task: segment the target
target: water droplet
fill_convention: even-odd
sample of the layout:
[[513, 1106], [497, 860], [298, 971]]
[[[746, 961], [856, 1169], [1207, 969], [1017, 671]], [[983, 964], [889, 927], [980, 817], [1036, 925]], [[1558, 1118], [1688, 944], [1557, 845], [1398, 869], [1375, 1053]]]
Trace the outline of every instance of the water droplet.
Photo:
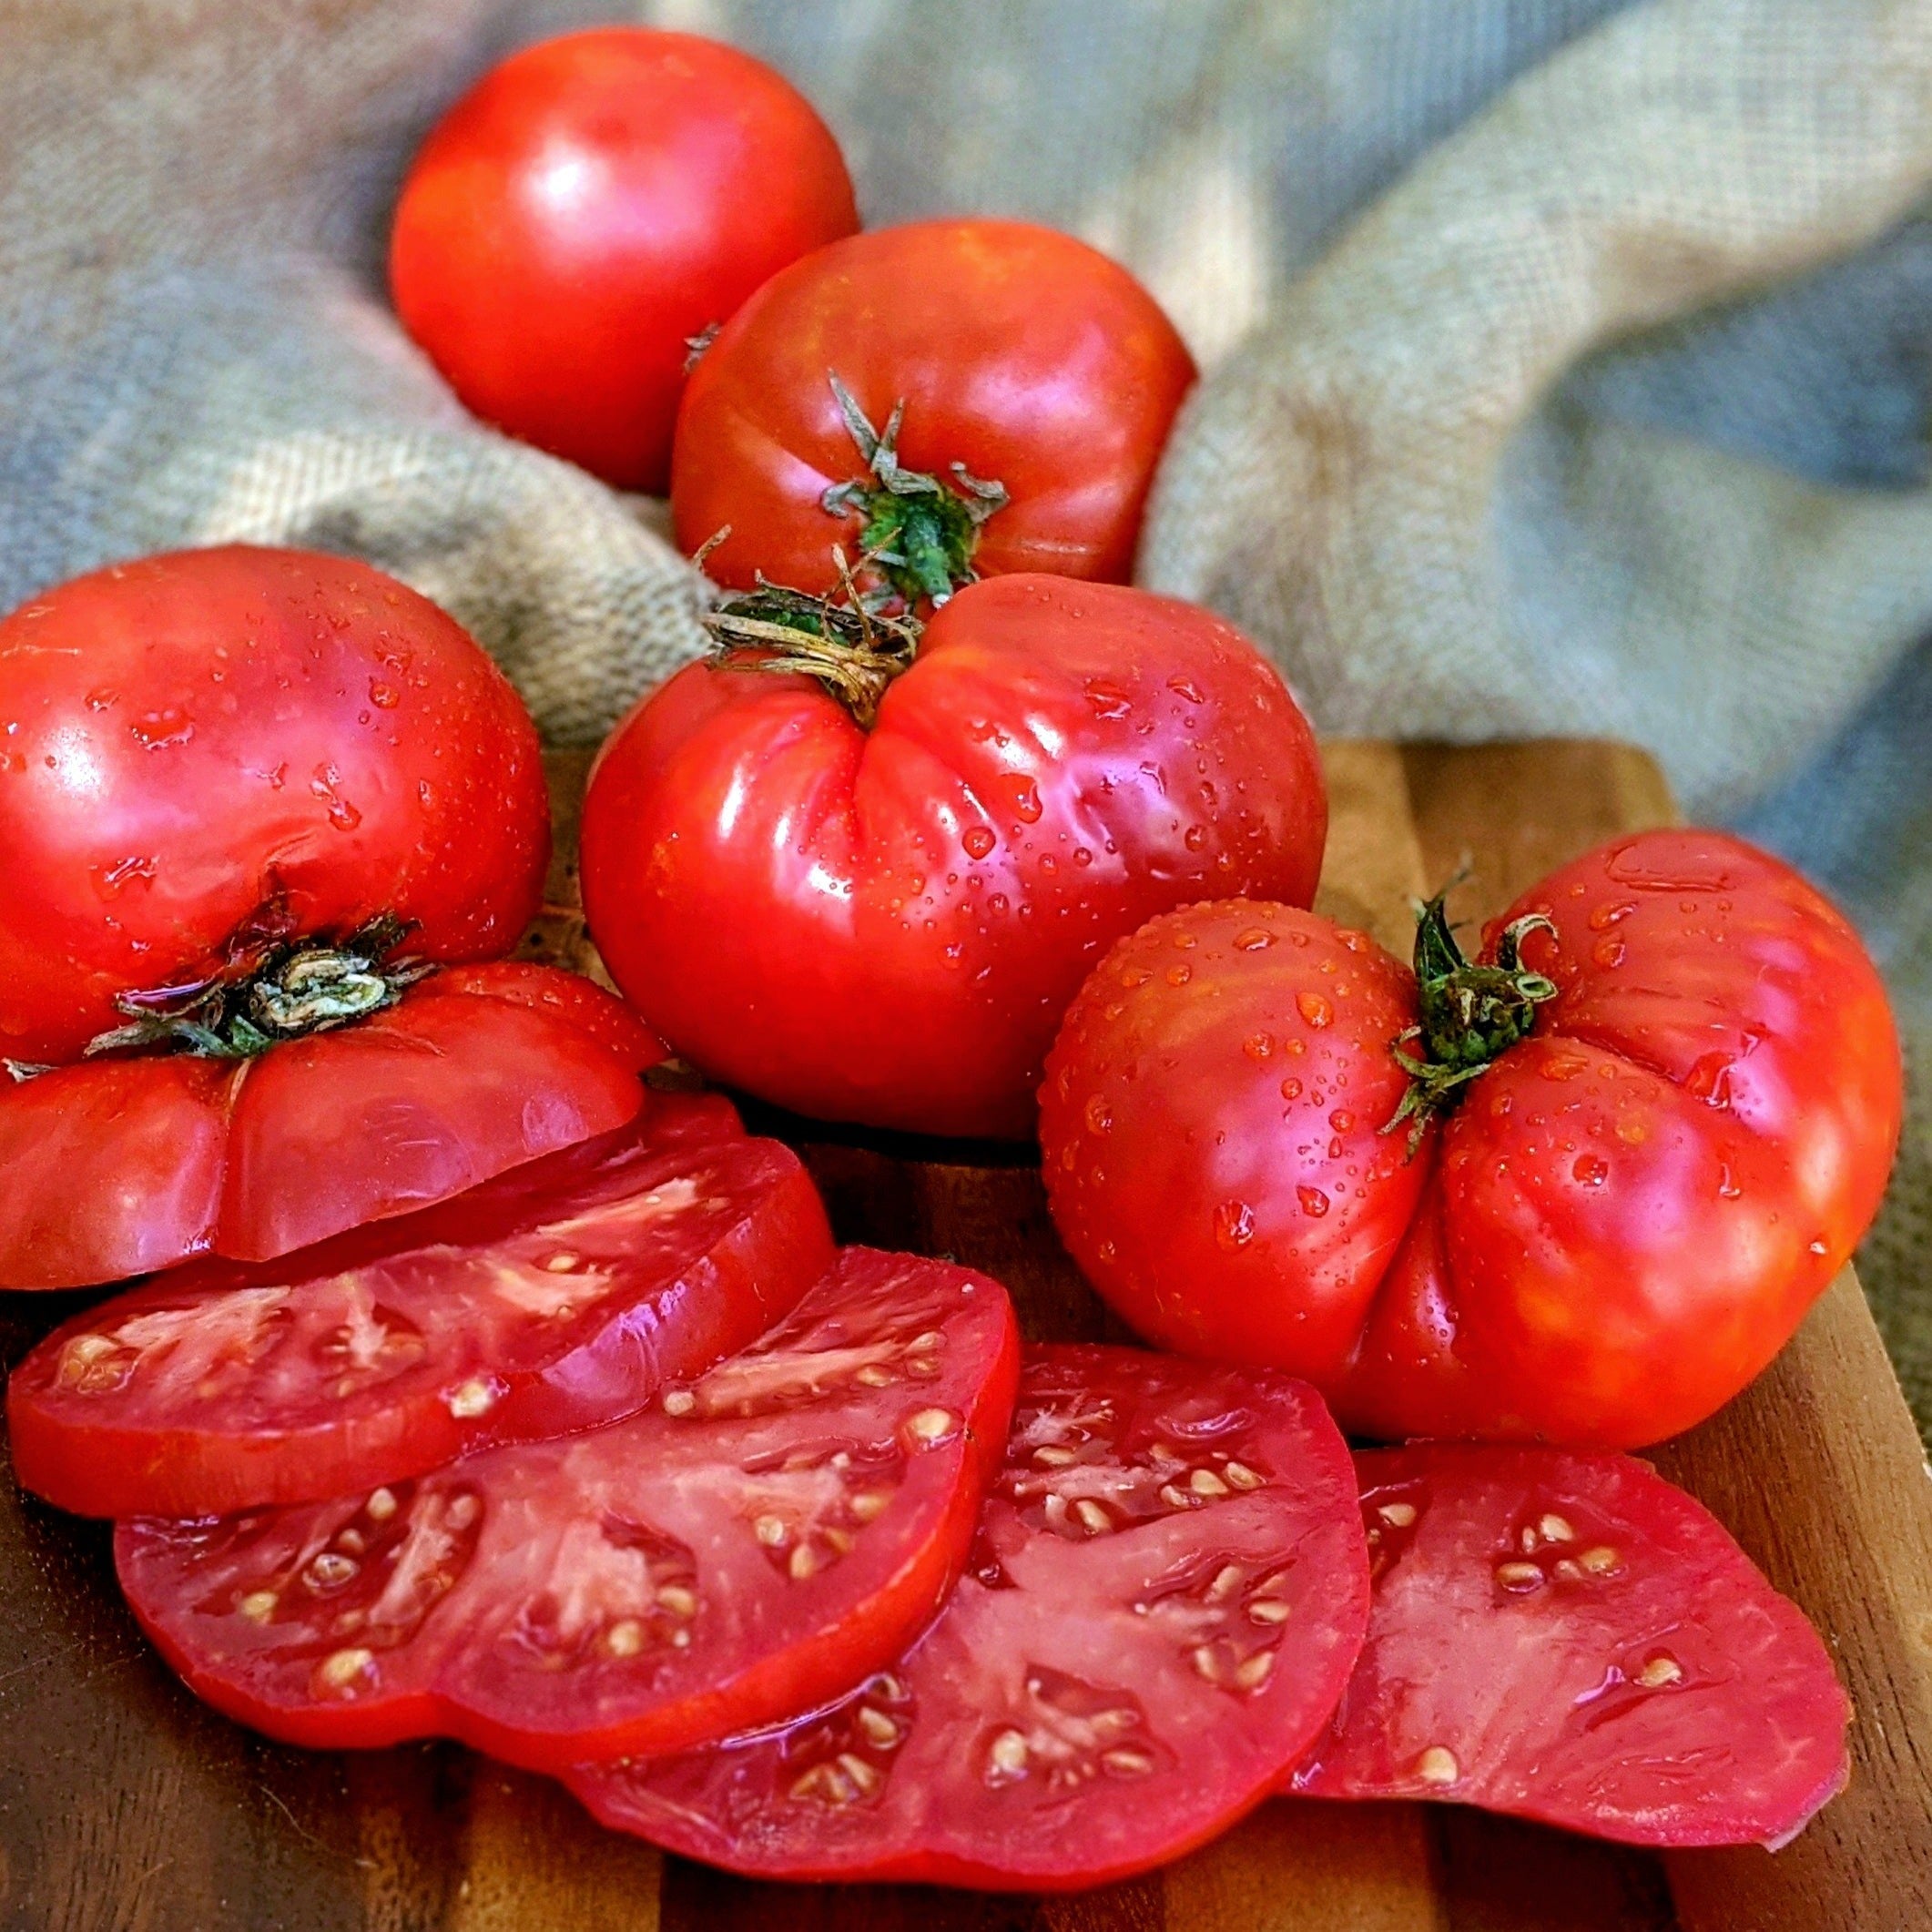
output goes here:
[[1103, 1094], [1094, 1094], [1087, 1103], [1084, 1111], [1085, 1123], [1089, 1130], [1097, 1135], [1103, 1135], [1110, 1132], [1113, 1124], [1113, 1116], [1111, 1105]]
[[1337, 1134], [1347, 1134], [1355, 1124], [1355, 1117], [1349, 1110], [1337, 1108], [1329, 1114], [1329, 1124]]
[[1592, 930], [1603, 932], [1638, 910], [1632, 901], [1605, 902], [1598, 907], [1590, 914], [1589, 923]]
[[369, 685], [369, 696], [371, 703], [379, 708], [393, 708], [400, 701], [401, 694], [394, 686], [380, 679], [371, 679]]
[[962, 836], [962, 845], [969, 857], [976, 860], [984, 859], [994, 849], [997, 837], [989, 827], [974, 826], [967, 829]]
[[1008, 781], [1014, 814], [1025, 823], [1035, 823], [1041, 818], [1042, 809], [1035, 780], [1024, 775], [1015, 775]]
[[1626, 944], [1621, 937], [1611, 935], [1598, 941], [1592, 949], [1591, 958], [1598, 966], [1606, 969], [1614, 969], [1622, 963], [1626, 954]]
[[1274, 1050], [1274, 1041], [1272, 1035], [1266, 1032], [1260, 1032], [1248, 1036], [1243, 1042], [1243, 1051], [1250, 1058], [1257, 1063], [1265, 1061], [1272, 1056]]
[[1328, 1212], [1330, 1205], [1328, 1196], [1317, 1188], [1305, 1185], [1297, 1186], [1296, 1193], [1298, 1201], [1303, 1212], [1312, 1218], [1321, 1218]]
[[1329, 1001], [1319, 992], [1303, 991], [1296, 995], [1296, 1007], [1303, 1020], [1313, 1028], [1324, 1028], [1330, 1024], [1333, 1018], [1333, 1009]]
[[1168, 687], [1191, 704], [1200, 704], [1205, 702], [1205, 696], [1197, 686], [1184, 674], [1174, 673], [1166, 681]]
[[1096, 716], [1103, 718], [1115, 719], [1126, 717], [1131, 709], [1131, 697], [1129, 694], [1100, 680], [1089, 680], [1084, 687], [1087, 701]]
[[1075, 866], [1085, 867], [1092, 865], [1093, 856], [1091, 850], [1083, 847], [1076, 847], [1072, 855]]
[[1152, 972], [1146, 969], [1130, 966], [1122, 970], [1118, 981], [1124, 989], [1134, 990], [1147, 983], [1153, 977]]
[[1601, 1156], [1593, 1154], [1580, 1154], [1574, 1163], [1571, 1171], [1572, 1176], [1579, 1184], [1592, 1187], [1601, 1186], [1609, 1175], [1609, 1163]]
[[1187, 827], [1184, 833], [1183, 843], [1188, 850], [1198, 852], [1205, 847], [1207, 838], [1207, 828], [1200, 823]]
[[113, 686], [98, 686], [87, 694], [85, 701], [89, 708], [97, 712], [106, 710], [118, 701], [119, 694]]
[[96, 869], [96, 889], [102, 900], [117, 900], [129, 884], [150, 884], [158, 874], [158, 859], [152, 856], [128, 856], [104, 869]]
[[176, 706], [166, 706], [141, 714], [129, 724], [129, 731], [138, 743], [147, 749], [166, 748], [187, 744], [194, 736], [194, 727], [184, 709]]
[[1266, 928], [1252, 927], [1236, 935], [1233, 942], [1239, 951], [1254, 951], [1266, 949], [1274, 943], [1274, 934]]
[[1256, 1230], [1254, 1211], [1246, 1202], [1230, 1199], [1217, 1206], [1214, 1215], [1215, 1238], [1219, 1246], [1227, 1250], [1238, 1250], [1252, 1243]]
[[1192, 969], [1185, 962], [1180, 962], [1170, 968], [1164, 976], [1168, 984], [1176, 988], [1185, 985], [1192, 979]]
[[1298, 1099], [1304, 1091], [1303, 1083], [1297, 1078], [1290, 1075], [1282, 1082], [1279, 1091], [1283, 1098], [1291, 1102]]
[[1717, 1191], [1720, 1198], [1730, 1200], [1740, 1198], [1743, 1191], [1734, 1175], [1728, 1163], [1720, 1162], [1718, 1171], [1719, 1176]]

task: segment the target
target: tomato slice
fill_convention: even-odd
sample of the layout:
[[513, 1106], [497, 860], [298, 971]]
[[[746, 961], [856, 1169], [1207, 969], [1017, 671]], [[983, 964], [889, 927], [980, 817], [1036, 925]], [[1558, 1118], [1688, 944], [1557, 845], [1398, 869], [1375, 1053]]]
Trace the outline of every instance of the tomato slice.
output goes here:
[[1020, 1347], [1010, 1304], [998, 1284], [955, 1265], [853, 1249], [760, 1344], [671, 1391], [648, 1412], [582, 1437], [484, 1451], [426, 1478], [307, 1507], [214, 1521], [123, 1523], [116, 1535], [118, 1572], [137, 1614], [188, 1685], [217, 1707], [272, 1735], [310, 1746], [372, 1745], [432, 1733], [452, 1734], [511, 1762], [554, 1771], [593, 1755], [677, 1749], [819, 1701], [892, 1657], [934, 1613], [961, 1566], [1012, 1405]]
[[1067, 1889], [1117, 1878], [1171, 1859], [1228, 1825], [1277, 1784], [1332, 1711], [1362, 1641], [1369, 1585], [1347, 1449], [1315, 1390], [1289, 1378], [1103, 1347], [1029, 1349], [1005, 1461], [988, 1499], [970, 1569], [935, 1625], [903, 1658], [835, 1703], [779, 1728], [657, 1763], [581, 1767], [568, 1782], [600, 1821], [745, 1875], [792, 1878], [890, 1878], [1006, 1888]]
[[1376, 1584], [1368, 1640], [1339, 1710], [1292, 1781], [1294, 1791], [1328, 1797], [1425, 1797], [1468, 1803], [1626, 1842], [1672, 1846], [1787, 1842], [1846, 1781], [1848, 1703], [1823, 1643], [1797, 1607], [1777, 1593], [1708, 1510], [1641, 1462], [1617, 1454], [1423, 1446], [1358, 1454], [1357, 1462]]
[[6, 1404], [16, 1473], [25, 1486], [81, 1514], [194, 1516], [327, 1498], [433, 1469], [467, 1449], [592, 1427], [638, 1408], [665, 1381], [697, 1373], [784, 1315], [831, 1262], [825, 1213], [799, 1161], [778, 1143], [747, 1138], [721, 1098], [654, 1094], [636, 1121], [413, 1215], [364, 1227], [276, 1264], [199, 1264], [98, 1305], [48, 1336], [15, 1370]]

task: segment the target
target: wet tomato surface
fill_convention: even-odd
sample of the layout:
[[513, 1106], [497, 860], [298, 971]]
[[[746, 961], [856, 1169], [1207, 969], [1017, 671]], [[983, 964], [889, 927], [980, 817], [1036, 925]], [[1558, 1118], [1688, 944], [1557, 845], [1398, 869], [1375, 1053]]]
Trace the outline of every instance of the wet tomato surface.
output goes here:
[[331, 1497], [430, 1471], [468, 1448], [586, 1428], [639, 1408], [666, 1379], [689, 1376], [750, 1340], [796, 1303], [829, 1265], [832, 1251], [822, 1206], [798, 1161], [778, 1143], [747, 1138], [724, 1101], [653, 1094], [636, 1122], [519, 1168], [468, 1194], [400, 1219], [361, 1228], [275, 1266], [198, 1265], [98, 1305], [47, 1337], [15, 1369], [7, 1392], [12, 1456], [21, 1482], [63, 1506], [86, 1514], [207, 1516], [259, 1505]]
[[988, 1496], [970, 1567], [937, 1622], [908, 1652], [819, 1711], [768, 1732], [652, 1764], [584, 1768], [569, 1783], [601, 1821], [732, 1870], [767, 1877], [900, 1879], [1040, 1890], [1094, 1885], [1165, 1862], [1231, 1824], [1277, 1782], [1332, 1711], [1362, 1639], [1369, 1586], [1347, 1453], [1314, 1390], [1280, 1375], [1218, 1368], [1116, 1348], [1030, 1348], [1005, 1459]]
[[1240, 890], [1307, 902], [1319, 870], [1327, 809], [1311, 729], [1275, 670], [1243, 636], [1208, 613], [1137, 590], [1022, 575], [988, 579], [955, 595], [925, 628], [911, 665], [885, 686], [869, 729], [814, 678], [707, 664], [683, 670], [622, 723], [594, 768], [583, 824], [584, 890], [591, 928], [611, 971], [654, 1028], [708, 1073], [807, 1114], [945, 1134], [1020, 1136], [1032, 1131], [1042, 1063], [1065, 1005], [1104, 948], [1164, 908]]
[[1555, 871], [1492, 925], [1477, 962], [1462, 961], [1440, 920], [1424, 921], [1423, 982], [1367, 940], [1288, 909], [1259, 904], [1191, 907], [1147, 926], [1098, 967], [1073, 1004], [1049, 1061], [1041, 1116], [1044, 1167], [1056, 1226], [1098, 1290], [1149, 1339], [1195, 1353], [1276, 1364], [1317, 1382], [1348, 1429], [1372, 1437], [1471, 1437], [1633, 1448], [1706, 1418], [1767, 1365], [1846, 1259], [1880, 1202], [1901, 1125], [1902, 1080], [1897, 1036], [1877, 971], [1843, 916], [1785, 864], [1724, 833], [1673, 829], [1618, 839]]
[[407, 925], [409, 951], [432, 962], [485, 958], [509, 951], [537, 907], [548, 848], [548, 813], [536, 732], [514, 690], [468, 634], [428, 600], [365, 564], [336, 556], [236, 545], [167, 554], [112, 566], [36, 596], [0, 624], [0, 1052], [19, 1063], [64, 1063], [128, 1017], [116, 998], [204, 981], [225, 971], [236, 935], [270, 928], [278, 938], [351, 934], [386, 914]]
[[640, 1070], [663, 1058], [662, 1043], [618, 1001], [578, 975], [535, 964], [499, 961], [432, 975], [367, 1017], [236, 1060], [175, 1053], [103, 1058], [52, 1070], [0, 1091], [0, 1286], [40, 1288], [104, 1284], [205, 1255], [260, 1261], [459, 1193], [521, 1164], [622, 1124], [638, 1111]]
[[951, 1264], [848, 1249], [830, 1274], [765, 1339], [700, 1377], [667, 1387], [648, 1412], [585, 1435], [480, 1452], [416, 1480], [357, 1490], [330, 1503], [183, 1524], [137, 1519], [117, 1530], [117, 1567], [137, 1617], [191, 1688], [215, 1706], [275, 1736], [314, 1746], [377, 1744], [432, 1732], [452, 1734], [509, 1761], [552, 1771], [589, 1756], [673, 1750], [814, 1703], [889, 1661], [932, 1615], [966, 1556], [981, 1493], [1005, 1433], [1020, 1350], [1010, 1303], [997, 1284]]
[[[819, 592], [835, 587], [829, 551], [888, 552], [900, 562], [881, 566], [914, 601], [978, 575], [1033, 571], [1122, 583], [1129, 577], [1147, 491], [1175, 412], [1195, 373], [1190, 355], [1155, 301], [1124, 269], [1074, 239], [1025, 223], [948, 219], [877, 229], [822, 249], [773, 277], [733, 317], [693, 371], [678, 414], [671, 497], [679, 543], [689, 554], [729, 527], [706, 565], [719, 583], [747, 589], [757, 576]], [[894, 492], [890, 481], [898, 468], [930, 477], [933, 487]], [[866, 447], [873, 433], [888, 437], [888, 456]]]
[[391, 284], [401, 318], [469, 408], [486, 420], [625, 489], [663, 492], [690, 341], [723, 322], [774, 271], [858, 227], [851, 185], [834, 137], [803, 97], [772, 69], [729, 46], [691, 35], [615, 25], [564, 36], [519, 51], [486, 75], [440, 122], [412, 165], [402, 192], [391, 243]]
[[1291, 1783], [1293, 1791], [1327, 1797], [1431, 1798], [1471, 1804], [1627, 1842], [1666, 1846], [1785, 1842], [1846, 1783], [1848, 1704], [1824, 1644], [1796, 1606], [1779, 1595], [1706, 1510], [1637, 1460], [1616, 1455], [1423, 1446], [1357, 1457], [1375, 1585], [1368, 1639], [1337, 1713]]

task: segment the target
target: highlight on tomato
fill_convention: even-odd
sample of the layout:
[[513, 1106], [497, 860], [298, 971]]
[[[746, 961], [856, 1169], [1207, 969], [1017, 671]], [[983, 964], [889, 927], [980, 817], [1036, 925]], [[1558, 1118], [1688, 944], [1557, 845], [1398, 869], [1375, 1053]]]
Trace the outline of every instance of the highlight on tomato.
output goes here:
[[630, 1117], [661, 1044], [610, 995], [550, 968], [480, 962], [510, 950], [537, 907], [548, 849], [548, 809], [535, 729], [514, 691], [473, 638], [427, 600], [361, 562], [289, 551], [229, 545], [119, 564], [39, 595], [0, 623], [0, 1044], [14, 1079], [0, 1087], [0, 1286], [46, 1287], [104, 1283], [211, 1252], [259, 1259], [435, 1198]]
[[619, 725], [593, 769], [583, 819], [583, 888], [590, 930], [619, 987], [669, 1044], [715, 1079], [814, 1116], [948, 1134], [1019, 1137], [1031, 1133], [1042, 1060], [1064, 1007], [1103, 950], [1159, 910], [1240, 890], [1307, 904], [1315, 890], [1326, 830], [1326, 798], [1311, 728], [1273, 666], [1242, 634], [1206, 611], [1135, 589], [1015, 574], [984, 580], [955, 595], [926, 625], [871, 615], [862, 596], [836, 605], [768, 589], [714, 615], [718, 653], [676, 675]]
[[859, 227], [850, 181], [835, 138], [805, 98], [774, 70], [732, 47], [692, 35], [617, 25], [571, 34], [523, 49], [490, 70], [440, 121], [412, 165], [397, 208], [389, 256], [391, 289], [400, 318], [469, 409], [487, 422], [626, 489], [662, 493], [667, 483], [673, 425], [692, 350], [774, 271]]
[[720, 585], [749, 590], [762, 578], [822, 594], [837, 587], [831, 545], [865, 559], [860, 581], [887, 583], [910, 604], [941, 599], [976, 576], [1027, 572], [1124, 583], [1130, 575], [1147, 491], [1175, 413], [1196, 373], [1190, 354], [1155, 300], [1126, 270], [1073, 237], [1016, 221], [950, 218], [874, 230], [815, 251], [772, 278], [730, 320], [695, 367], [678, 413], [670, 489], [678, 543], [690, 554], [707, 545], [707, 568]]
[[1682, 1431], [1714, 1411], [1764, 1368], [1851, 1253], [1880, 1203], [1901, 1127], [1902, 1078], [1897, 1035], [1877, 971], [1846, 920], [1789, 867], [1726, 833], [1667, 829], [1617, 839], [1557, 869], [1490, 927], [1476, 961], [1464, 960], [1438, 898], [1420, 919], [1413, 973], [1365, 937], [1286, 906], [1239, 900], [1192, 907], [1149, 922], [1098, 967], [1068, 1012], [1041, 1096], [1044, 1170], [1056, 1228], [1097, 1289], [1138, 1331], [1164, 1347], [1287, 1368], [1320, 1385], [1350, 1430], [1382, 1439], [1435, 1436], [1634, 1448]]

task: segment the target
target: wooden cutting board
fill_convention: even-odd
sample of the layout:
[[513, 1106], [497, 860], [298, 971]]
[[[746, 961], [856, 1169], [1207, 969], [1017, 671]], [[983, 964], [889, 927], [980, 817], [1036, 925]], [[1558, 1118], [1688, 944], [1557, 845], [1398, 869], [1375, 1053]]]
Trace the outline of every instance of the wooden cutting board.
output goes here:
[[[1920, 1932], [1932, 1927], [1932, 1478], [1855, 1278], [1847, 1269], [1772, 1370], [1723, 1415], [1658, 1454], [1662, 1467], [1703, 1499], [1826, 1634], [1856, 1705], [1853, 1785], [1785, 1852], [1686, 1852], [1663, 1860], [1450, 1807], [1272, 1803], [1227, 1837], [1164, 1873], [1088, 1895], [1042, 1901], [890, 1888], [796, 1888], [740, 1883], [598, 1830], [558, 1787], [440, 1744], [353, 1756], [311, 1755], [263, 1743], [196, 1704], [149, 1652], [117, 1596], [105, 1527], [65, 1518], [0, 1484], [0, 1917], [17, 1932]], [[1551, 866], [1611, 833], [1667, 821], [1672, 803], [1655, 766], [1626, 747], [1569, 741], [1455, 750], [1347, 741], [1326, 747], [1335, 813], [1321, 904], [1406, 951], [1411, 898], [1468, 860], [1473, 871], [1455, 907], [1468, 920], [1491, 912]], [[757, 1124], [795, 1141], [821, 1181], [841, 1237], [955, 1256], [1006, 1280], [1035, 1337], [1089, 1337], [1115, 1332], [1053, 1239], [1036, 1171], [1010, 1151], [895, 1143], [761, 1114]], [[533, 951], [587, 967], [570, 864], [583, 758], [555, 761], [560, 853]], [[8, 1365], [82, 1297], [0, 1296], [0, 1352]]]

